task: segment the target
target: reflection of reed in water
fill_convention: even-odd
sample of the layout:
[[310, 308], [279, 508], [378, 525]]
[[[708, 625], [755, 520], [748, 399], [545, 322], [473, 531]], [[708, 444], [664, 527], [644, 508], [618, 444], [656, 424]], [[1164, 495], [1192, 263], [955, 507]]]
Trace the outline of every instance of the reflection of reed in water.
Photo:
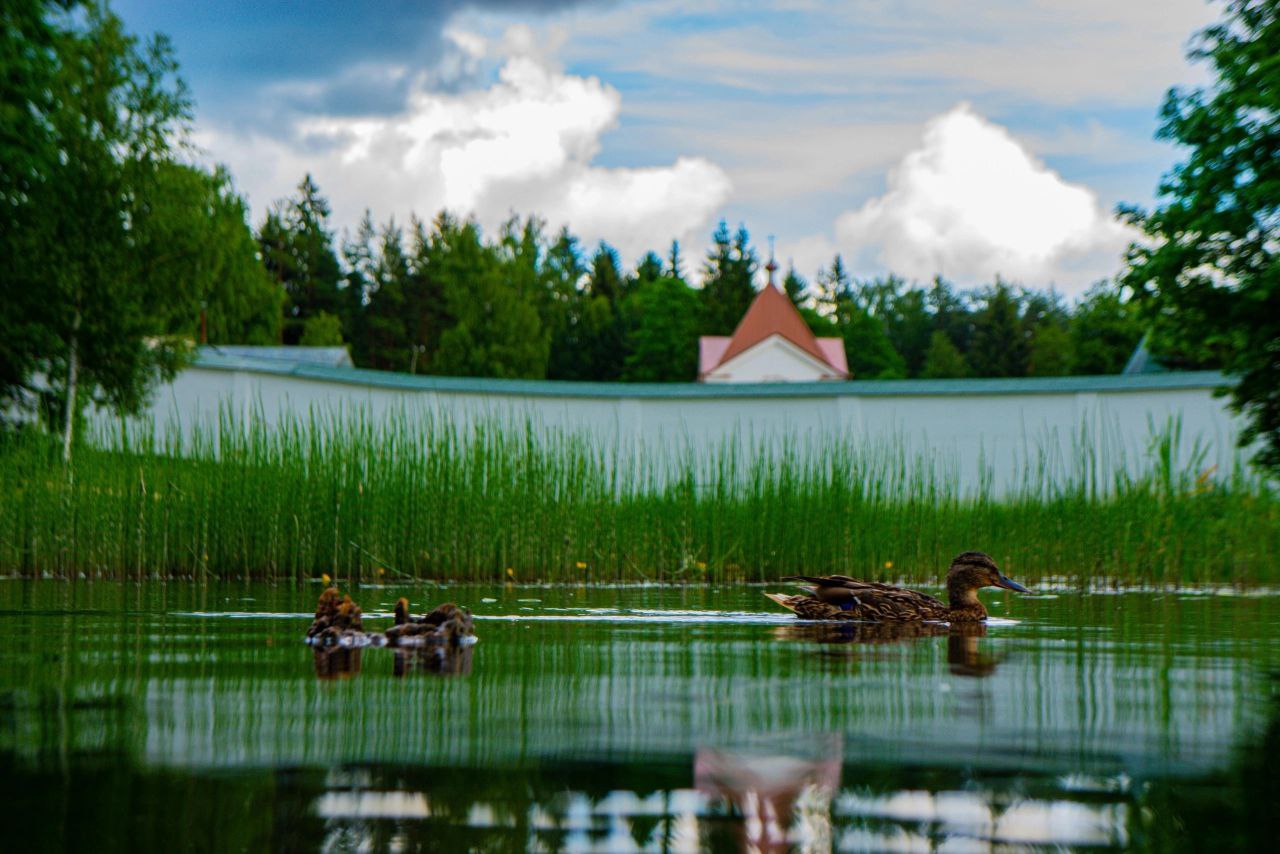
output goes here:
[[950, 673], [958, 676], [983, 677], [992, 675], [1000, 660], [981, 651], [978, 639], [987, 635], [987, 626], [983, 623], [946, 623], [914, 622], [909, 623], [833, 622], [777, 626], [772, 633], [776, 639], [824, 644], [858, 644], [873, 645], [905, 643], [923, 638], [948, 637], [947, 657]]
[[742, 850], [757, 852], [780, 852], [795, 849], [802, 851], [830, 850], [832, 841], [830, 803], [839, 786], [843, 750], [841, 737], [834, 735], [815, 740], [815, 756], [806, 756], [762, 750], [735, 750], [703, 747], [696, 751], [694, 765], [695, 786], [702, 794], [730, 801], [742, 817], [740, 828], [740, 846]]
[[445, 675], [465, 675], [471, 672], [474, 646], [457, 646], [442, 644], [434, 644], [429, 646], [409, 647], [399, 647], [392, 650], [393, 657], [393, 672], [396, 677], [402, 677], [414, 672], [421, 672]]
[[313, 649], [315, 673], [318, 679], [325, 680], [348, 679], [360, 673], [362, 648], [332, 647], [317, 647]]

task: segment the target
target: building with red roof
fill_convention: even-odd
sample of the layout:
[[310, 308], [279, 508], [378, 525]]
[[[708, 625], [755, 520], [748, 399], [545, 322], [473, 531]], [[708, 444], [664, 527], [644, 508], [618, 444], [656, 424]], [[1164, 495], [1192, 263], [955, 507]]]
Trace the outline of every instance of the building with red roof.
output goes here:
[[768, 282], [756, 297], [731, 336], [704, 336], [699, 339], [699, 381], [711, 383], [782, 382], [802, 382], [850, 379], [843, 339], [837, 337], [816, 338], [793, 303], [772, 281], [777, 266], [771, 258], [767, 266]]

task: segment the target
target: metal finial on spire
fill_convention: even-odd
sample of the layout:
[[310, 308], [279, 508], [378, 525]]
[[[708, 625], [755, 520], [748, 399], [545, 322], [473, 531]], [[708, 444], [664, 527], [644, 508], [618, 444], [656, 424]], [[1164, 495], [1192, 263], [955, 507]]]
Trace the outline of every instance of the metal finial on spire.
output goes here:
[[768, 286], [774, 286], [774, 274], [778, 268], [775, 260], [774, 243], [774, 236], [770, 234], [768, 238], [769, 244], [769, 252], [770, 250], [769, 260], [765, 266], [768, 276]]

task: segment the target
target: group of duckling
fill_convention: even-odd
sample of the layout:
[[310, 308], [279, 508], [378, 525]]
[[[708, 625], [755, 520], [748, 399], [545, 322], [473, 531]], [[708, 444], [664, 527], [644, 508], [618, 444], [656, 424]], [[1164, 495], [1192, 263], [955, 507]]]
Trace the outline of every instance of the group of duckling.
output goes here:
[[409, 601], [402, 596], [395, 604], [393, 626], [380, 633], [364, 631], [362, 610], [357, 603], [334, 587], [329, 587], [320, 596], [313, 621], [306, 632], [306, 642], [317, 647], [374, 645], [395, 647], [426, 646], [451, 647], [468, 646], [476, 641], [471, 612], [450, 602], [442, 604], [426, 614], [417, 616], [411, 614]]

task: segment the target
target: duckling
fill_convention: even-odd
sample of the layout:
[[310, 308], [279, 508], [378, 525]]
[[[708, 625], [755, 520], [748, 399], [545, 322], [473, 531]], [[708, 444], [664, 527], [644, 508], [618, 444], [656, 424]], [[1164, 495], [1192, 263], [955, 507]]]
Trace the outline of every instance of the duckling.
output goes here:
[[410, 614], [408, 600], [402, 596], [397, 602], [394, 611], [395, 624], [384, 632], [388, 645], [395, 646], [405, 642], [409, 644], [447, 644], [453, 646], [465, 645], [476, 642], [472, 615], [468, 610], [450, 602], [442, 604], [424, 616], [416, 617]]
[[362, 612], [359, 606], [347, 595], [340, 594], [336, 587], [330, 587], [323, 592], [319, 598], [314, 619], [306, 634], [306, 641], [313, 645], [328, 645], [336, 643], [345, 638], [352, 639], [363, 636]]
[[808, 582], [803, 587], [807, 592], [801, 595], [766, 593], [767, 597], [792, 611], [800, 618], [811, 620], [849, 620], [879, 622], [940, 621], [953, 622], [978, 622], [987, 619], [987, 611], [976, 595], [981, 587], [994, 586], [1019, 592], [1029, 592], [1026, 588], [1003, 575], [991, 557], [979, 551], [966, 551], [952, 561], [946, 576], [948, 603], [922, 593], [887, 584], [861, 581], [842, 575], [820, 577], [792, 576], [783, 580], [798, 580]]

